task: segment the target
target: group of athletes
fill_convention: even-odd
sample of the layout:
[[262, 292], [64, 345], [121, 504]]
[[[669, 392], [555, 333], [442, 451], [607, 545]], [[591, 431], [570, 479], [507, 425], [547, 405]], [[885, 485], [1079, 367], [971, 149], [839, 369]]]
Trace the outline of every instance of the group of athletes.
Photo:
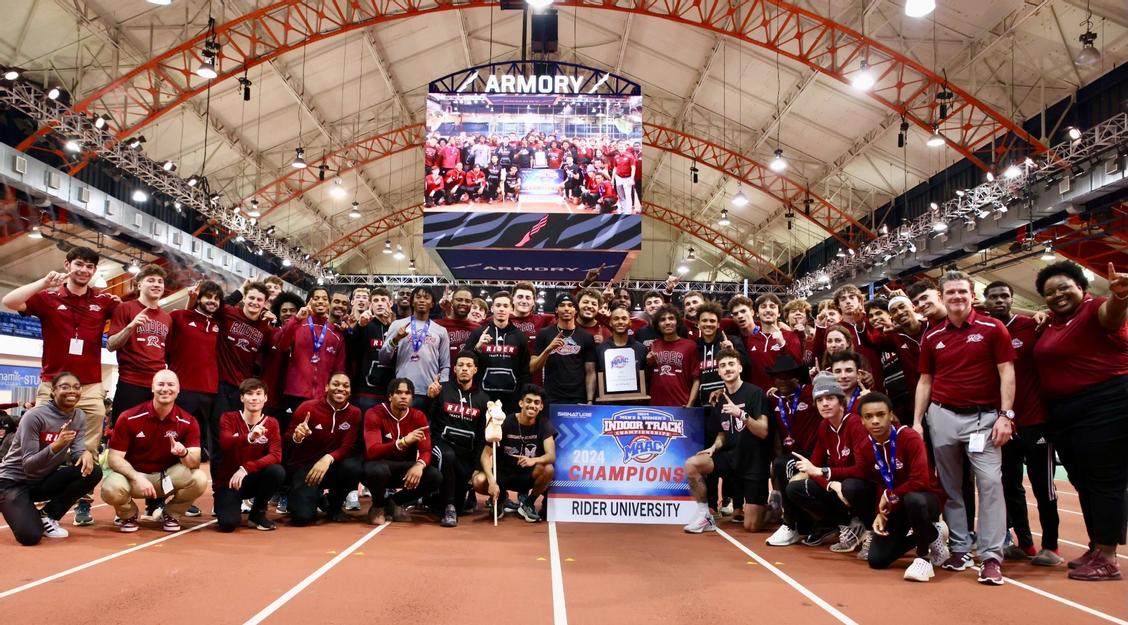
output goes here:
[[521, 195], [521, 171], [532, 168], [559, 170], [557, 193], [569, 204], [604, 213], [632, 214], [638, 211], [641, 185], [641, 145], [606, 136], [565, 138], [534, 131], [520, 138], [516, 134], [443, 137], [433, 132], [426, 140], [424, 150], [425, 177], [424, 181], [425, 207], [444, 205], [517, 202]]
[[[211, 484], [218, 529], [274, 529], [281, 514], [293, 525], [347, 521], [371, 497], [364, 519], [375, 525], [429, 511], [447, 528], [484, 504], [535, 523], [543, 519], [556, 451], [548, 405], [595, 402], [606, 349], [633, 349], [652, 405], [703, 408], [706, 447], [686, 462], [686, 476], [698, 513], [685, 532], [714, 531], [722, 514], [751, 531], [771, 531], [768, 546], [829, 544], [835, 553], [857, 552], [875, 568], [889, 567], [907, 553], [914, 556], [903, 577], [926, 582], [940, 568], [959, 572], [978, 564], [981, 584], [1001, 585], [1003, 559], [1068, 568], [1070, 578], [1095, 581], [1121, 579], [1115, 550], [1125, 542], [1128, 430], [1128, 279], [1109, 268], [1110, 297], [1093, 297], [1082, 268], [1066, 261], [1044, 267], [1034, 285], [1047, 306], [1040, 312], [1015, 310], [1012, 286], [996, 281], [979, 298], [969, 275], [956, 271], [866, 300], [855, 286], [842, 286], [814, 312], [806, 300], [735, 296], [723, 305], [705, 293], [678, 289], [676, 277], [639, 298], [623, 287], [591, 288], [592, 275], [572, 291], [555, 293], [551, 314], [537, 312], [535, 285], [521, 281], [482, 300], [466, 287], [447, 288], [439, 297], [427, 286], [399, 289], [314, 287], [305, 298], [282, 290], [282, 280], [249, 281], [228, 295], [215, 282], [196, 283], [183, 310], [163, 311], [164, 270], [146, 265], [134, 279], [135, 292], [123, 301], [89, 287], [100, 258], [89, 248], [73, 248], [61, 269], [5, 295], [4, 307], [40, 318], [44, 343], [41, 384], [0, 464], [0, 510], [20, 544], [68, 536], [60, 521], [74, 507], [74, 525], [92, 524], [89, 493], [97, 486], [123, 532], [134, 532], [146, 519], [177, 532], [182, 517], [203, 514], [194, 504]], [[1058, 521], [1053, 473], [1059, 460], [1078, 493], [1091, 545], [1083, 556], [1067, 563], [1058, 553]], [[117, 355], [118, 375], [107, 415], [100, 357], [103, 344]], [[497, 446], [484, 442], [489, 401], [498, 401], [505, 414]], [[1035, 549], [1023, 485], [1024, 472], [1037, 501], [1042, 547]]]

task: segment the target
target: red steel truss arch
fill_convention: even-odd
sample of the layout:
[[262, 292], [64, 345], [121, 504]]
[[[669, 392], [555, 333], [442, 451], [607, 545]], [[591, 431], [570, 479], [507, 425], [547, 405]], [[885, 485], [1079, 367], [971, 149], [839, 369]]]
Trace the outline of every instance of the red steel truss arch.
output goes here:
[[[949, 145], [984, 170], [989, 166], [975, 154], [977, 147], [1004, 133], [1012, 133], [1013, 143], [999, 148], [1003, 152], [1018, 146], [1041, 153], [1047, 148], [1012, 120], [910, 58], [825, 17], [779, 0], [749, 0], [740, 4], [727, 0], [558, 0], [558, 6], [611, 10], [659, 18], [706, 30], [775, 51], [845, 84], [863, 57], [878, 79], [866, 96], [905, 117], [908, 121], [930, 132], [937, 122]], [[389, 21], [451, 10], [464, 10], [494, 6], [496, 0], [373, 0], [369, 2], [342, 2], [338, 0], [281, 0], [216, 26], [214, 35], [221, 48], [219, 81], [230, 79], [250, 68], [308, 44]], [[152, 58], [76, 103], [74, 110], [111, 114], [117, 139], [131, 135], [206, 89], [208, 83], [194, 74], [207, 31]], [[937, 91], [951, 92], [946, 119], [938, 119]], [[50, 129], [48, 124], [18, 146], [24, 150]]]

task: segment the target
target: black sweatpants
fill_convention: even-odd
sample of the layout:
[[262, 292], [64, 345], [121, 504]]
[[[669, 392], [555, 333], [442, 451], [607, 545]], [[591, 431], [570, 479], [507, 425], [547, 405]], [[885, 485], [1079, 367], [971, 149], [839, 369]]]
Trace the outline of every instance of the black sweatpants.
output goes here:
[[843, 496], [852, 504], [848, 507], [835, 493], [811, 478], [795, 480], [788, 483], [784, 492], [785, 497], [809, 515], [817, 526], [825, 528], [848, 524], [853, 516], [858, 516], [864, 523], [869, 516], [867, 527], [872, 524], [875, 486], [870, 482], [858, 479], [848, 479], [842, 482]]
[[356, 488], [356, 484], [360, 481], [361, 465], [359, 458], [351, 457], [338, 462], [333, 462], [330, 466], [319, 485], [313, 486], [305, 483], [305, 478], [314, 464], [287, 466], [288, 506], [291, 524], [297, 526], [307, 525], [315, 521], [319, 501], [323, 491], [328, 490], [328, 509], [324, 511], [331, 515], [340, 511], [348, 492]]
[[387, 500], [385, 493], [388, 488], [399, 489], [390, 499], [396, 504], [402, 505], [430, 495], [438, 489], [442, 480], [439, 470], [432, 466], [424, 467], [418, 486], [413, 489], [403, 488], [403, 481], [408, 471], [416, 464], [415, 460], [373, 460], [364, 462], [361, 482], [371, 491], [372, 505], [379, 507], [384, 506]]
[[151, 388], [146, 386], [139, 386], [119, 380], [115, 388], [115, 392], [113, 398], [111, 414], [111, 423], [115, 425], [119, 416], [126, 411], [143, 403], [151, 401], [153, 397]]
[[199, 425], [201, 441], [204, 453], [203, 460], [209, 460], [215, 457], [213, 451], [218, 449], [217, 439], [218, 435], [218, 417], [213, 421], [213, 412], [216, 394], [212, 394], [193, 391], [181, 391], [176, 400], [178, 406], [193, 415]]
[[[213, 492], [217, 492], [220, 485], [217, 478], [219, 468], [222, 462], [222, 451], [218, 442], [219, 425], [222, 415], [227, 412], [243, 410], [238, 387], [225, 383], [221, 381], [213, 401], [208, 423], [208, 438], [203, 437], [204, 426], [201, 422], [201, 439], [207, 447], [210, 462], [209, 467], [212, 481]], [[284, 429], [279, 432], [284, 433]]]
[[101, 468], [95, 465], [89, 476], [83, 477], [79, 468], [75, 466], [63, 466], [41, 480], [34, 482], [15, 482], [8, 480], [0, 481], [0, 513], [21, 545], [30, 546], [38, 544], [44, 531], [39, 512], [34, 505], [39, 502], [47, 502], [42, 509], [51, 519], [58, 520], [85, 494], [93, 489], [102, 478]]
[[[937, 538], [938, 532], [933, 523], [940, 519], [940, 505], [938, 495], [930, 492], [911, 492], [902, 497], [902, 504], [891, 513], [886, 524], [887, 537], [875, 533], [871, 542], [868, 561], [870, 567], [876, 569], [886, 569], [915, 546], [915, 556], [928, 559], [930, 543]], [[913, 535], [908, 535], [910, 528]]]
[[286, 471], [280, 464], [272, 464], [244, 477], [240, 489], [236, 490], [225, 484], [215, 489], [214, 506], [219, 532], [232, 532], [241, 522], [241, 503], [244, 499], [253, 498], [252, 508], [250, 514], [253, 517], [264, 513], [271, 497], [276, 493], [285, 479]]
[[1072, 396], [1047, 404], [1048, 416], [1047, 429], [1070, 482], [1076, 488], [1089, 539], [1095, 545], [1125, 544], [1128, 513], [1126, 500], [1128, 483], [1128, 376], [1122, 376], [1091, 386]]
[[1043, 424], [1019, 427], [1016, 436], [1002, 448], [1002, 480], [1009, 527], [1014, 529], [1019, 546], [1026, 548], [1034, 545], [1030, 526], [1026, 494], [1023, 484], [1023, 470], [1025, 466], [1035, 496], [1042, 534], [1041, 544], [1044, 549], [1058, 550], [1059, 518], [1056, 493], [1053, 480], [1054, 469], [1053, 446], [1049, 441]]
[[469, 488], [469, 481], [476, 467], [474, 460], [475, 456], [474, 451], [464, 451], [461, 455], [444, 440], [433, 446], [433, 451], [439, 459], [439, 468], [441, 475], [440, 498], [443, 505], [454, 505], [459, 511], [466, 499], [466, 495]]
[[[787, 491], [791, 477], [795, 474], [795, 458], [789, 454], [778, 456], [772, 463], [772, 485], [782, 494], [783, 523], [794, 529], [801, 534], [809, 534], [813, 528], [812, 520], [809, 514], [793, 500], [787, 496]], [[810, 454], [808, 452], [802, 455], [806, 456]]]

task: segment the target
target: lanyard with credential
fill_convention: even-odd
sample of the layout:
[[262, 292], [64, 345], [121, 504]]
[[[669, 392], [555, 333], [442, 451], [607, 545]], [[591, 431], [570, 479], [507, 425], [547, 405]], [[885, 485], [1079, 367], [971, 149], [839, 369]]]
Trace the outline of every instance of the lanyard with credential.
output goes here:
[[848, 402], [846, 413], [848, 414], [852, 412], [857, 401], [860, 396], [861, 392], [861, 387], [857, 387], [854, 391], [851, 397]]
[[896, 463], [896, 445], [897, 431], [896, 427], [891, 426], [890, 437], [889, 460], [887, 463], [880, 447], [874, 439], [870, 437], [871, 444], [874, 450], [876, 463], [882, 478], [886, 486], [887, 498], [890, 504], [895, 504], [899, 501], [899, 497], [893, 493], [894, 487], [894, 470]]
[[314, 325], [312, 317], [307, 317], [307, 324], [311, 337], [313, 354], [310, 358], [310, 363], [317, 364], [320, 360], [319, 353], [324, 343], [328, 329], [328, 320], [322, 325], [323, 326], [319, 337], [314, 329]]
[[415, 317], [412, 317], [410, 321], [410, 330], [413, 354], [410, 358], [411, 361], [419, 361], [420, 357], [419, 352], [428, 334], [431, 323], [431, 319], [428, 319], [421, 333], [417, 330]]

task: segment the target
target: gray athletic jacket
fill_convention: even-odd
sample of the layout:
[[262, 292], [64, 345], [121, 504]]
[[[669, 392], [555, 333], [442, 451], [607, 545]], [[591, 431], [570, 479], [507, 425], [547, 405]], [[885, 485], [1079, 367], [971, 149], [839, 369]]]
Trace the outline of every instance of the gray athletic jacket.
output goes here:
[[[23, 414], [15, 434], [15, 440], [0, 463], [0, 480], [9, 480], [17, 482], [39, 481], [57, 469], [65, 462], [74, 462], [85, 450], [83, 439], [84, 412], [76, 407], [73, 417], [63, 414], [52, 401], [45, 404], [36, 406]], [[76, 430], [76, 435], [70, 446], [57, 453], [52, 453], [49, 444], [68, 421], [72, 421], [71, 428]]]

